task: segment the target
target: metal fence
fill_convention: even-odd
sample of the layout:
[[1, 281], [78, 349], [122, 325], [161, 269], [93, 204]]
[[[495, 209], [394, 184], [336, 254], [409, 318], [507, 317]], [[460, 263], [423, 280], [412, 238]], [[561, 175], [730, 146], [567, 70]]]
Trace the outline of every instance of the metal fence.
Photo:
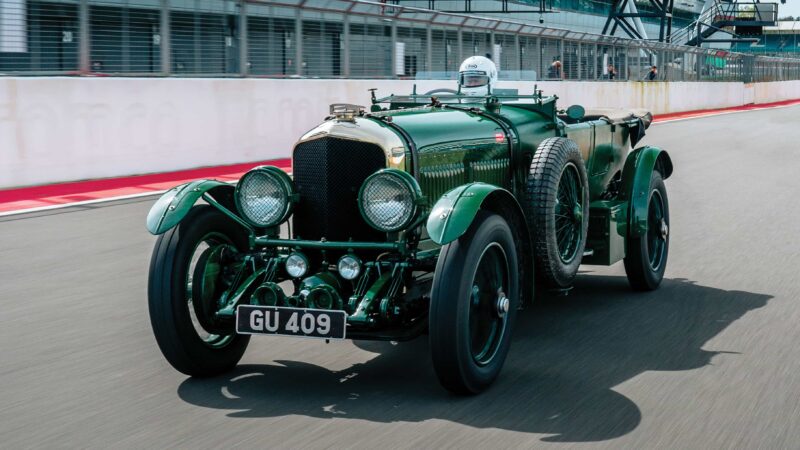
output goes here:
[[658, 65], [657, 81], [762, 81], [800, 79], [800, 60], [769, 57], [619, 38], [538, 26], [526, 23], [352, 0], [0, 0], [0, 73], [7, 75], [209, 76], [340, 78], [453, 78], [461, 61], [468, 56], [489, 54], [500, 67], [502, 78], [532, 80], [609, 80], [609, 65], [616, 71], [615, 80], [637, 80], [646, 78], [651, 66]]

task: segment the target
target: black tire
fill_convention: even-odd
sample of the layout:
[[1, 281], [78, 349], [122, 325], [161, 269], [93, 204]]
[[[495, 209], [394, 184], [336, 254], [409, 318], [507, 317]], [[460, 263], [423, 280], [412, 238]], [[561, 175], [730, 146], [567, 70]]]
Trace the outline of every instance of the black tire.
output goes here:
[[[583, 256], [588, 228], [589, 208], [589, 195], [588, 180], [583, 158], [576, 143], [569, 139], [561, 137], [547, 138], [540, 143], [531, 163], [527, 180], [526, 197], [523, 206], [531, 228], [533, 242], [536, 273], [539, 280], [548, 288], [563, 289], [571, 286], [579, 268]], [[580, 191], [566, 199], [562, 195], [567, 186], [578, 186]], [[566, 239], [564, 230], [571, 236]], [[574, 203], [567, 206], [567, 200]]]
[[[148, 298], [150, 318], [155, 337], [162, 354], [173, 367], [184, 374], [197, 377], [214, 376], [231, 370], [240, 360], [249, 342], [249, 336], [235, 334], [231, 325], [229, 334], [220, 336], [210, 332], [206, 342], [199, 333], [206, 331], [204, 326], [193, 323], [192, 317], [199, 309], [190, 307], [189, 276], [193, 257], [200, 246], [208, 242], [232, 245], [241, 250], [246, 248], [247, 238], [241, 227], [209, 205], [200, 205], [192, 208], [182, 222], [159, 237], [156, 243], [151, 260], [148, 287]], [[203, 260], [207, 253], [202, 253], [198, 260]]]
[[670, 230], [669, 223], [669, 207], [666, 189], [661, 173], [654, 169], [651, 178], [648, 199], [648, 229], [644, 236], [638, 237], [629, 237], [627, 244], [627, 254], [623, 261], [629, 283], [633, 289], [641, 291], [650, 291], [658, 288], [664, 276], [668, 257]]
[[[508, 352], [520, 300], [519, 262], [512, 232], [508, 224], [501, 216], [480, 210], [469, 230], [457, 240], [444, 246], [438, 260], [432, 288], [429, 322], [429, 338], [434, 369], [442, 385], [452, 392], [459, 394], [476, 394], [487, 388], [499, 374]], [[497, 306], [502, 303], [508, 310], [500, 314]]]

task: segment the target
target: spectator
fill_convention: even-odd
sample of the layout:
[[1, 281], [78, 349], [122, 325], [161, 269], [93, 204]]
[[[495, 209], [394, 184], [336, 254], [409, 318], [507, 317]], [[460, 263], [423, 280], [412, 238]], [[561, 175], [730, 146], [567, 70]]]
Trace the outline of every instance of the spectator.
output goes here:
[[656, 80], [657, 76], [657, 66], [653, 65], [648, 73], [647, 72], [646, 78], [648, 81], [652, 81]]
[[607, 69], [608, 77], [609, 80], [613, 80], [615, 79], [617, 74], [616, 70], [613, 65], [614, 64], [609, 64]]
[[552, 79], [556, 79], [560, 80], [563, 79], [563, 75], [562, 64], [558, 56], [555, 56], [552, 63], [548, 70], [548, 78]]

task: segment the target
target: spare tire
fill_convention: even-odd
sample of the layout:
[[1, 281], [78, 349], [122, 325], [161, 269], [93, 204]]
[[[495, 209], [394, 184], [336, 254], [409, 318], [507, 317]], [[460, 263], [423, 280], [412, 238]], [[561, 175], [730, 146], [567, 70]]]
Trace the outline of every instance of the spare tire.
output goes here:
[[534, 244], [534, 253], [537, 278], [549, 288], [562, 289], [570, 287], [576, 275], [582, 259], [588, 229], [589, 203], [588, 179], [582, 155], [576, 143], [564, 137], [547, 138], [540, 143], [533, 157], [527, 179], [526, 198], [523, 205], [530, 225]]

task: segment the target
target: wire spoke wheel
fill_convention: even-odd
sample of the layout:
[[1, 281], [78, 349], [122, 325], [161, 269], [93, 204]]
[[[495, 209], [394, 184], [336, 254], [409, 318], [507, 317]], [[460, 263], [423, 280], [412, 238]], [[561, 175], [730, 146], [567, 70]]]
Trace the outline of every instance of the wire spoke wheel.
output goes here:
[[576, 257], [582, 233], [583, 189], [578, 170], [573, 163], [568, 163], [562, 172], [558, 186], [556, 202], [555, 217], [556, 238], [558, 243], [559, 257], [564, 264], [568, 264]]
[[482, 366], [488, 363], [494, 358], [505, 331], [506, 319], [503, 303], [508, 301], [505, 290], [508, 285], [508, 265], [507, 258], [502, 248], [498, 243], [494, 242], [485, 249], [479, 262], [473, 281], [473, 286], [470, 298], [469, 321], [471, 352], [473, 359], [477, 364]]
[[589, 196], [588, 179], [582, 153], [575, 142], [565, 137], [554, 137], [542, 140], [533, 156], [526, 182], [526, 189], [522, 205], [529, 222], [533, 244], [536, 280], [538, 284], [554, 289], [566, 289], [571, 286], [576, 275], [582, 259], [587, 237], [589, 212]]

